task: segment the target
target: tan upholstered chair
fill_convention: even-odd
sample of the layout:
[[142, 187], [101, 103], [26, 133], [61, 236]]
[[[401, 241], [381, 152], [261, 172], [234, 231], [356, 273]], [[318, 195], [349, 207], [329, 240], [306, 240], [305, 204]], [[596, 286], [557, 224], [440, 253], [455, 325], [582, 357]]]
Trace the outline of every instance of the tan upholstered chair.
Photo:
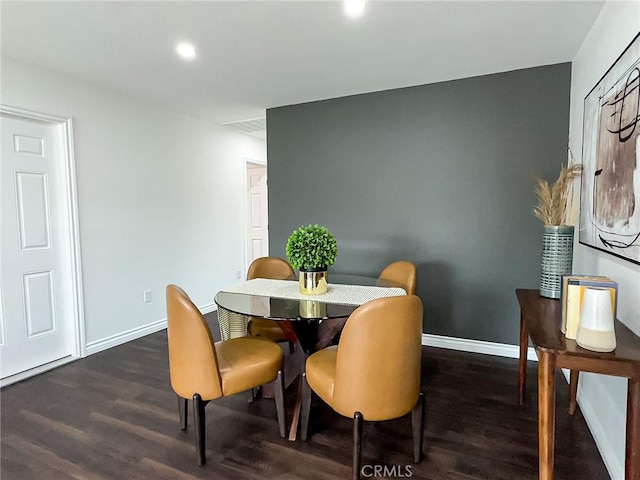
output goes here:
[[383, 269], [378, 278], [381, 280], [392, 282], [405, 289], [408, 295], [415, 295], [416, 291], [416, 268], [413, 263], [406, 261], [398, 261], [393, 263], [392, 263]]
[[[287, 261], [277, 257], [262, 257], [254, 260], [249, 267], [247, 274], [247, 280], [259, 278], [282, 280], [287, 280], [295, 277], [295, 272]], [[281, 328], [280, 322], [272, 320], [257, 318], [250, 318], [248, 326], [248, 334], [252, 336], [258, 336], [270, 339], [277, 342], [288, 341], [291, 349], [295, 340]]]
[[281, 437], [285, 438], [285, 412], [283, 379], [282, 374], [283, 354], [281, 348], [273, 342], [266, 339], [243, 337], [214, 343], [208, 325], [198, 309], [183, 290], [175, 285], [168, 285], [166, 289], [167, 312], [168, 324], [167, 329], [171, 386], [178, 396], [181, 430], [187, 430], [188, 398], [193, 401], [197, 459], [201, 467], [206, 461], [205, 422], [205, 406], [211, 400], [245, 391], [269, 382], [274, 382], [277, 415]]
[[391, 420], [412, 412], [414, 451], [414, 461], [419, 463], [422, 451], [424, 398], [420, 390], [422, 315], [423, 309], [421, 300], [414, 295], [381, 298], [366, 303], [355, 310], [347, 320], [338, 345], [326, 348], [311, 355], [307, 360], [303, 383], [301, 422], [301, 438], [307, 440], [310, 407], [312, 390], [339, 414], [354, 419], [353, 479], [360, 479], [362, 428], [362, 420], [373, 421]]
[[[402, 287], [406, 291], [407, 295], [415, 295], [416, 291], [416, 268], [413, 263], [406, 261], [397, 261], [385, 267], [378, 277], [379, 280], [389, 282], [396, 286]], [[316, 347], [319, 350], [337, 341], [335, 340], [346, 322], [346, 318], [341, 319], [334, 319], [321, 323], [318, 330], [318, 338]]]

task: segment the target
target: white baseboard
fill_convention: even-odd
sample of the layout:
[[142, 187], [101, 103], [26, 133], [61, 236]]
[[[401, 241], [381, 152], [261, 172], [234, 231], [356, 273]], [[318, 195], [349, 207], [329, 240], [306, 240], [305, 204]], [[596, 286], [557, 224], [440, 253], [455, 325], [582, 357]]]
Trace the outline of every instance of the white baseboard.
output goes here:
[[[422, 345], [434, 347], [461, 351], [473, 353], [478, 353], [510, 358], [519, 358], [519, 346], [499, 343], [460, 338], [429, 334], [422, 333]], [[533, 347], [529, 347], [527, 353], [527, 359], [533, 361], [537, 361], [537, 356]]]
[[[609, 442], [605, 441], [608, 435], [595, 406], [592, 397], [588, 395], [583, 395], [579, 390], [577, 398], [578, 404], [581, 412], [593, 437], [599, 452], [611, 479], [624, 479], [624, 463], [621, 461]], [[567, 382], [570, 383], [570, 371], [562, 368], [562, 372]]]
[[607, 433], [603, 425], [598, 416], [597, 412], [590, 401], [589, 397], [584, 395], [578, 395], [578, 404], [589, 429], [591, 433], [611, 479], [623, 479], [625, 475], [624, 472], [624, 464], [620, 463], [617, 456], [609, 443], [602, 440], [607, 438]]
[[[444, 336], [422, 333], [422, 345], [454, 350], [513, 358], [519, 358], [519, 347], [514, 345]], [[156, 322], [87, 344], [86, 348], [87, 356], [151, 334], [166, 328], [166, 318]], [[199, 307], [203, 315], [217, 310], [215, 303]], [[529, 346], [527, 355], [528, 360], [537, 361], [537, 357], [533, 348]]]
[[199, 307], [199, 309], [203, 315], [210, 313], [217, 310], [217, 305], [214, 303], [206, 305]]
[[[112, 348], [162, 330], [167, 327], [167, 319], [165, 318], [140, 327], [139, 327], [96, 341], [88, 343], [85, 348], [86, 356], [94, 354], [107, 349]], [[215, 303], [198, 307], [203, 315], [215, 311], [217, 308]]]
[[165, 329], [167, 325], [166, 318], [155, 322], [117, 334], [95, 341], [87, 343], [85, 350], [87, 356], [118, 346], [131, 341], [159, 331]]
[[611, 479], [622, 479], [625, 477], [624, 468], [624, 463], [619, 461], [618, 457], [608, 442], [604, 441], [607, 437], [607, 432], [599, 417], [597, 412], [592, 403], [589, 396], [582, 395], [578, 395], [578, 403], [590, 431], [593, 437]]

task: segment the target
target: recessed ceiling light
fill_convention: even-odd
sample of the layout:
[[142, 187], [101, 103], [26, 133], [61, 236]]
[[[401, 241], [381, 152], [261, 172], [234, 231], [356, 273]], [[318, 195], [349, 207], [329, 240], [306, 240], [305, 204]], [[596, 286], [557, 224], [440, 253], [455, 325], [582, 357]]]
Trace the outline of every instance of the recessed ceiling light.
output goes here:
[[196, 57], [197, 53], [194, 46], [189, 43], [184, 42], [177, 44], [176, 49], [177, 53], [183, 58], [188, 60], [192, 60]]
[[353, 18], [357, 18], [363, 14], [366, 7], [366, 0], [344, 0], [344, 7], [345, 13], [349, 16]]

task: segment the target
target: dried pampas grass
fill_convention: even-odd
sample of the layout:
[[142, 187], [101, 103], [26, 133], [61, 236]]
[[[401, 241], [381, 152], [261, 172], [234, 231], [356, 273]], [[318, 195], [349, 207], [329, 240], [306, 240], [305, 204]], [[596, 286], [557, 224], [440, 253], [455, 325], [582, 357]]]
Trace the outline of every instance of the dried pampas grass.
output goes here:
[[582, 171], [582, 166], [578, 164], [574, 164], [566, 167], [562, 166], [560, 173], [556, 181], [551, 185], [545, 180], [537, 176], [534, 177], [535, 187], [535, 191], [538, 197], [538, 203], [534, 207], [533, 211], [535, 216], [542, 221], [544, 225], [553, 226], [565, 225], [565, 218], [569, 193], [572, 184], [575, 179], [579, 177]]

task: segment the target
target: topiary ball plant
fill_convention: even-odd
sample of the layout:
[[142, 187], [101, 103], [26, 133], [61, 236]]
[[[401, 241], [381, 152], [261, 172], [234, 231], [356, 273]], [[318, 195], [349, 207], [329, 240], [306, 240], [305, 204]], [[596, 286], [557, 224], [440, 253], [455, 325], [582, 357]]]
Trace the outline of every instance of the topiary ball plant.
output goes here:
[[337, 254], [337, 243], [335, 237], [325, 226], [314, 225], [302, 226], [293, 231], [287, 242], [286, 249], [286, 255], [288, 260], [293, 267], [301, 271], [318, 270], [324, 270], [329, 266], [334, 264]]

